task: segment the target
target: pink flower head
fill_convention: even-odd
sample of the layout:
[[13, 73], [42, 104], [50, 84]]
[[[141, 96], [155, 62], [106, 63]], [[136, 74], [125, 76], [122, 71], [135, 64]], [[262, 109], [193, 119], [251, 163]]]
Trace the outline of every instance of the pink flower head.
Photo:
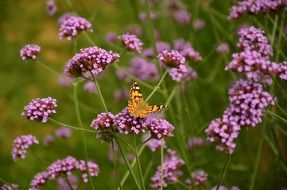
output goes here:
[[49, 97], [45, 98], [40, 98], [32, 99], [32, 100], [29, 104], [24, 107], [24, 112], [23, 110], [22, 115], [28, 117], [26, 118], [32, 121], [34, 120], [38, 121], [42, 121], [42, 123], [43, 123], [47, 122], [48, 118], [52, 115], [56, 113], [55, 107], [56, 109], [57, 105], [57, 100], [53, 98]]
[[194, 30], [197, 30], [195, 31], [203, 29], [205, 26], [205, 21], [201, 19], [195, 19], [193, 23], [193, 26]]
[[35, 144], [39, 144], [39, 142], [35, 136], [29, 135], [24, 135], [17, 137], [13, 142], [12, 157], [14, 161], [18, 160], [19, 159], [24, 159], [26, 156], [28, 150], [31, 145]]
[[219, 44], [216, 49], [216, 52], [220, 54], [228, 54], [230, 50], [229, 44], [224, 42], [223, 42]]
[[188, 138], [188, 142], [187, 145], [188, 143], [188, 148], [191, 150], [195, 148], [197, 148], [201, 147], [205, 144], [205, 140], [201, 137], [193, 137], [189, 139]]
[[87, 81], [84, 85], [84, 90], [85, 90], [91, 93], [97, 93], [97, 89], [95, 83], [91, 81]]
[[48, 134], [44, 136], [43, 141], [44, 146], [49, 146], [54, 140], [54, 136], [49, 134]]
[[207, 140], [214, 143], [217, 143], [217, 149], [221, 150], [222, 151], [227, 150], [230, 154], [233, 153], [236, 146], [235, 140], [236, 140], [239, 134], [240, 128], [240, 127], [237, 123], [233, 121], [229, 121], [228, 119], [224, 118], [222, 119], [216, 119], [210, 122], [209, 126], [205, 131], [207, 135]]
[[62, 20], [60, 23], [59, 35], [60, 39], [66, 38], [69, 40], [71, 40], [75, 38], [81, 31], [85, 31], [92, 32], [92, 25], [89, 21], [84, 18], [77, 16], [73, 16], [71, 15]]
[[113, 43], [117, 41], [118, 39], [118, 37], [116, 33], [112, 32], [108, 32], [105, 36], [105, 41], [108, 42]]
[[185, 163], [184, 162], [180, 157], [176, 155], [175, 151], [168, 149], [168, 154], [164, 159], [163, 165], [158, 166], [156, 172], [152, 178], [151, 177], [152, 184], [151, 182], [151, 187], [155, 189], [159, 189], [162, 187], [160, 186], [165, 187], [170, 183], [177, 181], [178, 178], [181, 174], [179, 170]]
[[73, 189], [77, 189], [79, 186], [79, 180], [77, 176], [73, 175], [68, 175], [67, 178], [60, 177], [57, 179], [58, 187], [59, 190], [71, 190], [70, 187], [70, 185]]
[[18, 190], [18, 185], [16, 184], [4, 184], [4, 185], [0, 187], [1, 190]]
[[57, 5], [55, 1], [56, 0], [46, 0], [46, 11], [48, 14], [48, 15], [52, 16], [56, 13], [57, 9]]
[[196, 71], [194, 71], [191, 67], [187, 66], [184, 64], [181, 65], [180, 64], [178, 68], [172, 68], [168, 71], [170, 76], [172, 77], [172, 79], [178, 82], [184, 81], [188, 81], [193, 80], [197, 78], [197, 74]]
[[191, 178], [188, 178], [186, 181], [187, 184], [189, 185], [196, 186], [200, 186], [204, 184], [207, 180], [208, 179], [208, 175], [205, 171], [201, 170], [197, 171], [191, 173]]
[[164, 149], [165, 147], [166, 149], [166, 144], [164, 140], [152, 139], [151, 139], [147, 142], [146, 143], [147, 147], [149, 147], [152, 152], [154, 152], [161, 149], [162, 145]]
[[190, 22], [191, 18], [191, 14], [185, 10], [181, 10], [174, 12], [173, 15], [174, 20], [179, 24], [183, 24], [181, 25], [188, 24]]
[[178, 51], [174, 50], [169, 50], [171, 51], [166, 50], [164, 51], [158, 55], [158, 57], [161, 63], [162, 63], [168, 67], [173, 68], [178, 68], [179, 66], [180, 65], [185, 63], [185, 59]]
[[138, 134], [144, 132], [147, 124], [145, 120], [145, 118], [137, 118], [130, 115], [127, 108], [125, 108], [122, 112], [118, 113], [115, 117], [115, 122], [116, 128], [120, 133], [129, 134], [129, 133], [134, 134]]
[[147, 80], [151, 81], [156, 80], [160, 77], [159, 76], [157, 68], [155, 64], [151, 63], [140, 57], [135, 57], [130, 61], [130, 65], [127, 70], [127, 71], [141, 80]]
[[[168, 42], [161, 41], [157, 41], [156, 44], [156, 51], [159, 53], [163, 52], [165, 50], [169, 50], [171, 49], [170, 44], [166, 43]], [[154, 49], [153, 48], [150, 48], [143, 50], [142, 55], [143, 57], [148, 58], [153, 58], [155, 56], [154, 51]]]
[[115, 94], [113, 94], [116, 101], [119, 102], [126, 100], [128, 100], [129, 96], [129, 89], [125, 88], [121, 89], [117, 89], [114, 93]]
[[176, 39], [178, 40], [174, 40], [173, 45], [174, 50], [175, 50], [179, 51], [182, 55], [183, 56], [187, 59], [193, 61], [201, 61], [202, 59], [202, 58], [198, 51], [197, 51], [193, 48], [191, 43], [183, 40], [184, 39]]
[[29, 44], [25, 45], [22, 49], [21, 47], [20, 53], [20, 57], [21, 55], [22, 60], [27, 60], [29, 59], [36, 60], [39, 53], [41, 49], [41, 47], [35, 44]]
[[58, 128], [55, 132], [55, 136], [59, 138], [67, 138], [71, 137], [72, 133], [71, 129], [66, 127], [62, 127]]
[[171, 137], [173, 136], [173, 132], [174, 128], [168, 121], [164, 119], [160, 119], [152, 117], [149, 117], [147, 120], [147, 128], [150, 132], [153, 138], [157, 139], [161, 139], [165, 137]]
[[94, 46], [94, 47], [85, 48], [80, 50], [80, 52], [74, 55], [67, 63], [65, 69], [65, 73], [72, 77], [76, 77], [83, 76], [86, 74], [89, 74], [89, 72], [96, 76], [100, 74], [111, 64], [119, 60], [119, 55], [116, 53]]
[[136, 35], [127, 33], [125, 34], [124, 34], [120, 36], [119, 37], [119, 38], [126, 49], [128, 51], [140, 53], [142, 50], [143, 43]]

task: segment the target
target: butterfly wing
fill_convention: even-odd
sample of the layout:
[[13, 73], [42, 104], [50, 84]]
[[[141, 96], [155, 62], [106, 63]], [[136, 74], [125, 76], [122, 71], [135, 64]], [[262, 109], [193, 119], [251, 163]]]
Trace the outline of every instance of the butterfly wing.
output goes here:
[[144, 100], [140, 89], [137, 83], [138, 82], [134, 82], [130, 90], [130, 96], [128, 104], [128, 110], [130, 114], [136, 117], [138, 117], [136, 111], [137, 113], [138, 106], [144, 103]]
[[167, 108], [167, 106], [163, 105], [147, 105], [146, 109], [142, 110], [139, 115], [140, 118], [142, 118], [146, 117], [152, 113], [158, 112]]
[[145, 100], [144, 99], [137, 82], [134, 82], [130, 90], [130, 96], [128, 104], [128, 110], [131, 115], [135, 117], [145, 118], [146, 117], [150, 114], [153, 113], [166, 109], [166, 106], [162, 105], [149, 105], [143, 101]]

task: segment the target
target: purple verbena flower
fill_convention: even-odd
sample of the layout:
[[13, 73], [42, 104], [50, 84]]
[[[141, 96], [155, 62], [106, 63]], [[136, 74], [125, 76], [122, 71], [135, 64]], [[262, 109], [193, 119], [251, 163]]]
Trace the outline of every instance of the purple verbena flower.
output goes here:
[[185, 181], [188, 185], [195, 186], [200, 186], [204, 184], [206, 182], [208, 178], [208, 174], [204, 171], [202, 170], [198, 170], [200, 171], [196, 171], [191, 173], [191, 177], [185, 180], [187, 181]]
[[164, 140], [162, 138], [161, 140], [157, 139], [150, 139], [150, 140], [146, 142], [147, 147], [149, 147], [152, 152], [154, 152], [161, 149], [162, 145], [164, 149], [165, 147], [166, 149], [166, 144]]
[[279, 78], [283, 80], [287, 80], [287, 61], [284, 61], [280, 63], [279, 62], [278, 67], [279, 67], [278, 72]]
[[24, 112], [23, 110], [22, 115], [28, 117], [26, 118], [32, 121], [34, 120], [38, 121], [42, 121], [42, 123], [43, 123], [47, 122], [48, 118], [52, 115], [56, 113], [55, 107], [56, 109], [57, 105], [57, 100], [53, 98], [49, 97], [45, 98], [40, 98], [32, 99], [32, 100], [29, 104], [24, 107]]
[[39, 144], [39, 142], [35, 136], [29, 135], [24, 135], [17, 137], [13, 142], [12, 156], [13, 160], [15, 161], [19, 159], [24, 159], [26, 156], [28, 150], [31, 145], [35, 144]]
[[49, 16], [53, 16], [57, 11], [57, 5], [55, 1], [56, 0], [46, 0], [46, 12], [47, 12]]
[[50, 135], [52, 134], [48, 134], [44, 136], [43, 141], [44, 146], [49, 146], [54, 140], [54, 136]]
[[137, 118], [129, 114], [128, 110], [126, 107], [122, 112], [118, 113], [115, 117], [115, 121], [116, 129], [121, 133], [127, 134], [131, 133], [134, 134], [138, 134], [144, 132], [147, 124], [145, 120], [145, 118]]
[[227, 118], [219, 119], [219, 118], [212, 121], [211, 122], [208, 127], [205, 131], [207, 135], [207, 140], [213, 143], [217, 143], [217, 149], [221, 150], [222, 151], [227, 150], [230, 154], [233, 153], [236, 146], [235, 140], [236, 140], [239, 134], [240, 128], [240, 127], [237, 123], [233, 121], [229, 121]]
[[164, 159], [163, 165], [158, 166], [156, 171], [154, 175], [151, 179], [152, 183], [151, 182], [151, 187], [155, 189], [160, 189], [161, 187], [165, 187], [170, 183], [177, 181], [178, 178], [181, 174], [179, 170], [185, 163], [184, 162], [181, 158], [176, 155], [175, 151], [169, 149], [168, 152], [168, 154]]
[[113, 95], [116, 101], [119, 102], [126, 100], [128, 100], [129, 96], [129, 90], [128, 88], [124, 88], [122, 89], [118, 89], [115, 91]]
[[220, 54], [228, 54], [230, 50], [229, 44], [225, 42], [223, 42], [219, 44], [216, 49], [216, 52]]
[[183, 56], [187, 59], [193, 61], [201, 61], [202, 59], [201, 55], [193, 48], [191, 43], [183, 40], [184, 39], [176, 39], [178, 40], [174, 40], [173, 45], [174, 50], [175, 50], [179, 51], [182, 55]]
[[284, 0], [245, 0], [237, 2], [234, 6], [232, 6], [230, 10], [229, 19], [233, 19], [234, 20], [240, 18], [244, 13], [255, 14], [259, 13], [260, 12], [267, 13], [273, 11], [275, 11], [282, 7], [285, 7], [286, 5], [286, 1]]
[[92, 25], [89, 21], [84, 18], [77, 16], [72, 16], [72, 15], [67, 17], [60, 22], [59, 35], [60, 39], [66, 38], [69, 40], [71, 40], [75, 38], [81, 31], [85, 31], [92, 32]]
[[16, 184], [4, 184], [3, 187], [2, 185], [0, 189], [3, 190], [18, 190], [18, 185]]
[[181, 25], [188, 24], [190, 22], [191, 18], [191, 14], [185, 10], [180, 10], [173, 13], [173, 19], [179, 24], [183, 24]]
[[117, 41], [118, 39], [118, 35], [116, 33], [112, 32], [108, 32], [105, 36], [105, 40], [106, 42], [113, 43]]
[[[156, 44], [156, 49], [157, 53], [160, 53], [164, 51], [165, 50], [170, 50], [171, 47], [170, 46], [167, 42], [161, 41], [157, 41]], [[143, 50], [142, 55], [143, 57], [148, 58], [153, 58], [155, 56], [154, 51], [154, 49], [153, 48], [150, 48]]]
[[126, 49], [128, 51], [140, 53], [142, 50], [143, 43], [137, 36], [132, 34], [127, 33], [125, 34], [124, 34], [120, 36], [119, 37], [119, 38]]
[[71, 129], [66, 127], [62, 127], [58, 128], [55, 132], [55, 136], [59, 138], [67, 138], [71, 137], [72, 133]]
[[173, 136], [173, 132], [174, 128], [168, 121], [164, 119], [160, 119], [152, 117], [150, 117], [146, 120], [147, 124], [147, 128], [151, 134], [152, 137], [159, 140], [160, 139], [167, 137], [171, 137]]
[[192, 149], [201, 147], [205, 144], [205, 140], [201, 137], [193, 137], [187, 140], [189, 141], [187, 142], [188, 146], [188, 147], [191, 151]]
[[88, 73], [90, 72], [94, 75], [96, 76], [100, 74], [111, 64], [117, 61], [119, 61], [118, 60], [120, 56], [116, 53], [94, 46], [93, 47], [85, 48], [80, 50], [80, 52], [73, 56], [67, 63], [65, 69], [65, 73], [72, 77], [76, 77], [83, 76]]
[[229, 89], [228, 93], [229, 97], [230, 105], [224, 112], [224, 117], [229, 120], [236, 123], [241, 126], [250, 126], [254, 127], [260, 123], [261, 123], [262, 119], [261, 119], [263, 115], [266, 108], [270, 106], [274, 106], [276, 103], [276, 98], [272, 97], [266, 90], [265, 92], [261, 84], [250, 81], [243, 80], [239, 80]]
[[21, 55], [22, 60], [27, 60], [29, 59], [36, 60], [39, 53], [41, 49], [41, 47], [35, 44], [29, 44], [25, 45], [22, 49], [21, 47], [20, 53], [20, 57]]
[[259, 28], [255, 28], [254, 26], [249, 26], [251, 27], [244, 27], [242, 28], [238, 31], [239, 39], [237, 46], [243, 50], [244, 51], [248, 50], [251, 51], [255, 51], [259, 53], [262, 57], [269, 57], [273, 55], [273, 51], [271, 46], [268, 41], [267, 37], [265, 36], [265, 32]]
[[30, 185], [29, 190], [41, 190], [44, 185], [49, 181], [49, 176], [48, 172], [44, 171], [39, 173], [38, 173], [35, 175], [30, 183]]
[[182, 56], [178, 51], [174, 50], [169, 50], [171, 51], [166, 50], [164, 51], [158, 55], [158, 57], [161, 63], [162, 63], [166, 66], [172, 68], [178, 68], [179, 66], [180, 65], [185, 63], [185, 57]]
[[193, 80], [197, 78], [197, 74], [196, 71], [195, 71], [190, 67], [183, 64], [182, 64], [177, 68], [172, 68], [168, 71], [170, 76], [172, 77], [172, 79], [178, 82], [184, 81], [188, 81]]
[[70, 77], [65, 74], [63, 74], [59, 77], [58, 81], [60, 85], [66, 87], [71, 86], [73, 82], [73, 78]]
[[97, 88], [94, 82], [90, 81], [87, 81], [84, 85], [84, 89], [89, 92], [92, 93], [97, 93]]
[[130, 73], [141, 80], [146, 80], [150, 81], [157, 80], [159, 77], [158, 71], [156, 65], [147, 61], [144, 59], [140, 57], [135, 57], [130, 61], [130, 65], [127, 70]]
[[153, 21], [157, 19], [158, 18], [158, 14], [154, 11], [151, 11], [150, 15], [149, 15], [145, 12], [140, 12], [139, 16], [139, 20], [142, 22], [146, 22], [150, 19]]
[[193, 29], [196, 31], [203, 29], [205, 26], [205, 21], [201, 19], [195, 19], [193, 22]]

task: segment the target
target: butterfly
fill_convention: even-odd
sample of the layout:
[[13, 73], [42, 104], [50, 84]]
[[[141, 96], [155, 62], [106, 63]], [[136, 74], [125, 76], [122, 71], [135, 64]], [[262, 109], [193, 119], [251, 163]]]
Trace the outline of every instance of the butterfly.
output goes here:
[[161, 105], [148, 105], [144, 100], [143, 96], [137, 83], [138, 82], [134, 82], [130, 90], [130, 96], [128, 104], [128, 110], [131, 115], [135, 117], [144, 118], [148, 116], [149, 114], [157, 112], [167, 108], [167, 106]]

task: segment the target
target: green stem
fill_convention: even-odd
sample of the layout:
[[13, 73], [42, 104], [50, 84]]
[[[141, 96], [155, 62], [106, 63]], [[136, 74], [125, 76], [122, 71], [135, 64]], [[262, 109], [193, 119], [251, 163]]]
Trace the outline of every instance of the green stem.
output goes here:
[[115, 151], [113, 139], [111, 142], [113, 154], [113, 160], [114, 166], [116, 173], [116, 174], [118, 185], [120, 189], [121, 190], [122, 190], [122, 186], [120, 182], [119, 170], [118, 169], [116, 157], [116, 152]]
[[65, 124], [54, 119], [50, 118], [49, 117], [49, 121], [51, 121], [57, 125], [63, 127], [72, 128], [70, 129], [82, 131], [86, 132], [97, 133], [96, 131], [83, 128], [81, 128]]
[[[121, 185], [125, 185], [124, 184], [128, 177], [130, 173], [131, 172], [127, 171], [121, 181]], [[146, 146], [142, 146], [138, 152], [139, 157], [142, 153], [145, 147]], [[136, 162], [136, 158], [132, 161], [131, 168], [133, 168], [135, 166]], [[120, 188], [116, 189], [119, 190], [119, 189]]]
[[140, 161], [138, 154], [136, 139], [135, 135], [133, 135], [134, 149], [136, 157], [138, 169], [140, 174], [141, 185], [143, 190], [145, 190], [145, 186], [144, 181], [142, 169]]
[[106, 112], [108, 112], [108, 108], [107, 107], [104, 99], [99, 86], [96, 80], [95, 79], [94, 77], [94, 82], [96, 86], [98, 94], [99, 94], [100, 98]]
[[251, 183], [249, 189], [249, 190], [253, 190], [255, 185], [255, 181], [256, 179], [258, 168], [260, 161], [262, 149], [264, 140], [264, 137], [263, 134], [260, 140], [258, 149], [256, 159], [253, 173], [251, 179]]
[[70, 189], [70, 190], [74, 190], [74, 189], [71, 184], [66, 174], [64, 177], [64, 178]]
[[155, 86], [153, 90], [150, 94], [146, 99], [145, 101], [147, 102], [152, 96], [160, 87], [161, 83], [165, 80], [164, 79], [168, 72], [168, 70], [166, 70], [162, 76], [160, 80], [156, 86]]
[[[82, 121], [79, 107], [78, 98], [78, 94], [77, 89], [78, 83], [73, 83], [73, 88], [74, 100], [74, 104], [76, 115], [77, 121], [79, 126], [83, 129], [84, 129], [84, 127]], [[88, 162], [87, 144], [86, 135], [84, 132], [85, 131], [82, 131], [82, 137], [84, 148], [85, 164], [87, 171], [89, 179], [90, 185], [91, 185], [93, 190], [95, 190], [95, 187], [91, 176], [89, 171], [87, 162]]]
[[[137, 187], [137, 189], [140, 189], [140, 186], [134, 173], [132, 170], [132, 168], [124, 153], [123, 148], [122, 148], [120, 143], [119, 142], [117, 138], [115, 138], [117, 144], [119, 148], [121, 154], [124, 160], [127, 167], [128, 167], [128, 171], [131, 175], [134, 182]], [[122, 179], [121, 184], [123, 187], [123, 181]]]
[[61, 75], [53, 69], [39, 61], [38, 59], [37, 62], [37, 63], [45, 69], [52, 73], [58, 77]]
[[220, 187], [222, 183], [228, 168], [230, 164], [231, 157], [231, 153], [230, 155], [229, 153], [225, 163], [224, 168], [221, 174], [219, 181], [217, 185], [216, 190], [219, 190], [219, 186]]
[[162, 190], [163, 188], [163, 166], [164, 160], [163, 162], [164, 154], [164, 150], [163, 152], [164, 148], [164, 144], [162, 139], [161, 142], [161, 151], [160, 149], [161, 153], [160, 151], [161, 165], [161, 172], [160, 170], [161, 173], [160, 178], [161, 176], [160, 189]]

